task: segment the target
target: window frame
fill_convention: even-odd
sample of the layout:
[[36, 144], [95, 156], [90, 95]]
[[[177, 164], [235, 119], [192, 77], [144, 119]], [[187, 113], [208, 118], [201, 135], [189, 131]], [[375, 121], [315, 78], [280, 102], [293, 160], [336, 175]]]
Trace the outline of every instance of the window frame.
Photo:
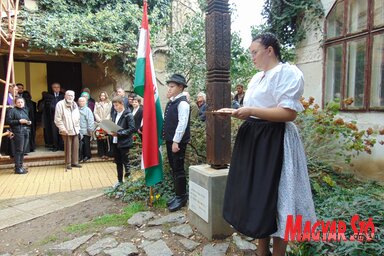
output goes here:
[[[371, 95], [372, 62], [372, 55], [373, 39], [375, 35], [384, 34], [384, 24], [374, 27], [374, 16], [373, 18], [375, 0], [367, 0], [367, 28], [358, 32], [348, 33], [349, 19], [349, 5], [352, 0], [336, 0], [325, 18], [324, 23], [323, 64], [322, 98], [322, 104], [324, 107], [326, 103], [327, 77], [327, 49], [340, 43], [342, 47], [342, 68], [341, 72], [342, 76], [342, 82], [340, 90], [341, 97], [340, 98], [340, 104], [341, 110], [351, 112], [358, 112], [377, 111], [384, 112], [384, 106], [378, 107], [370, 107]], [[364, 98], [362, 107], [348, 107], [343, 102], [344, 99], [348, 98], [346, 94], [347, 92], [347, 52], [348, 42], [355, 41], [366, 37], [366, 64], [364, 68], [365, 75], [364, 82]], [[344, 4], [343, 8], [344, 12], [343, 22], [342, 35], [335, 37], [327, 38], [327, 32], [328, 18], [329, 16], [340, 2]]]

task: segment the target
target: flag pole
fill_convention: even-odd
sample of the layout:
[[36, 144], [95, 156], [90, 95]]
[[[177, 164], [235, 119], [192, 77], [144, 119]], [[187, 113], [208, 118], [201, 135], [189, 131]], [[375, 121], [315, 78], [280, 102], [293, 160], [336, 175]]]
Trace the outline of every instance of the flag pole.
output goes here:
[[[152, 207], [153, 205], [153, 197], [154, 199], [153, 194], [153, 188], [154, 187], [150, 186], [149, 197], [149, 206]], [[146, 6], [146, 13], [147, 11], [147, 0], [144, 0], [143, 2]]]
[[154, 201], [153, 192], [153, 188], [154, 187], [150, 186], [150, 190], [149, 201], [149, 206], [152, 207], [153, 205], [153, 199]]

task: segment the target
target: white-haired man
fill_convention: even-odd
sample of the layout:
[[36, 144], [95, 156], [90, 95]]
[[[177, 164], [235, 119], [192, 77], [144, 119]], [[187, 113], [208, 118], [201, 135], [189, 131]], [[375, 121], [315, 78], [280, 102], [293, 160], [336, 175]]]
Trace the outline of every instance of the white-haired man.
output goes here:
[[79, 139], [78, 137], [80, 129], [80, 114], [79, 109], [75, 101], [74, 102], [75, 95], [74, 91], [68, 90], [65, 94], [64, 99], [58, 102], [56, 106], [54, 121], [64, 142], [64, 147], [66, 168], [67, 170], [73, 167], [81, 168], [78, 162], [79, 143]]
[[205, 114], [207, 106], [206, 103], [206, 94], [202, 92], [199, 92], [197, 96], [197, 105], [199, 109], [199, 113], [198, 116], [200, 121], [204, 121], [206, 120], [206, 116]]

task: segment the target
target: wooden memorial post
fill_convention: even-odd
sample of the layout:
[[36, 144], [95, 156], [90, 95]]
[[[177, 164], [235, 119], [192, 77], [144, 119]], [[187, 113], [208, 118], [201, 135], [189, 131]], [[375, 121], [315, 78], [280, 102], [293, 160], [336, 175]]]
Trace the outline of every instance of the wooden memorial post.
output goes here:
[[224, 199], [224, 195], [231, 154], [231, 117], [227, 115], [213, 115], [211, 111], [231, 106], [230, 75], [230, 44], [231, 40], [230, 27], [230, 14], [228, 4], [228, 0], [207, 0], [206, 29], [207, 91], [207, 101], [208, 109], [206, 113], [207, 157], [207, 161], [208, 165], [190, 166], [189, 173], [189, 207], [188, 216], [190, 223], [194, 226], [205, 236], [209, 239], [213, 239], [225, 237], [231, 235], [234, 231], [222, 217], [222, 211]]
[[231, 45], [230, 14], [228, 4], [228, 0], [207, 0], [208, 5], [206, 19], [206, 49], [207, 71], [207, 102], [208, 110], [206, 115], [207, 155], [207, 161], [210, 166], [215, 169], [226, 168], [230, 162], [231, 152], [231, 116], [213, 115], [211, 111], [231, 106], [230, 66], [230, 49]]

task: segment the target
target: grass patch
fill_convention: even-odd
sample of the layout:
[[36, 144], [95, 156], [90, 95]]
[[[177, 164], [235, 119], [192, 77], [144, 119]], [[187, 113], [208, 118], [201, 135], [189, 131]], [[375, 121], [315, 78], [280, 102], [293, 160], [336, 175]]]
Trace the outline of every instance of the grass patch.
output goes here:
[[39, 245], [44, 245], [52, 242], [56, 242], [58, 239], [59, 238], [55, 235], [50, 235], [52, 236], [49, 236], [45, 238], [39, 242]]
[[64, 228], [64, 231], [70, 233], [83, 233], [93, 229], [102, 227], [111, 226], [122, 226], [127, 224], [127, 220], [132, 217], [135, 213], [146, 210], [147, 206], [142, 202], [134, 202], [123, 208], [122, 214], [107, 214], [96, 218], [89, 222], [78, 224], [71, 225]]
[[162, 198], [158, 198], [160, 199], [154, 201], [153, 203], [153, 207], [157, 209], [163, 209], [167, 208], [167, 204], [166, 206], [167, 201], [166, 199], [161, 197]]

